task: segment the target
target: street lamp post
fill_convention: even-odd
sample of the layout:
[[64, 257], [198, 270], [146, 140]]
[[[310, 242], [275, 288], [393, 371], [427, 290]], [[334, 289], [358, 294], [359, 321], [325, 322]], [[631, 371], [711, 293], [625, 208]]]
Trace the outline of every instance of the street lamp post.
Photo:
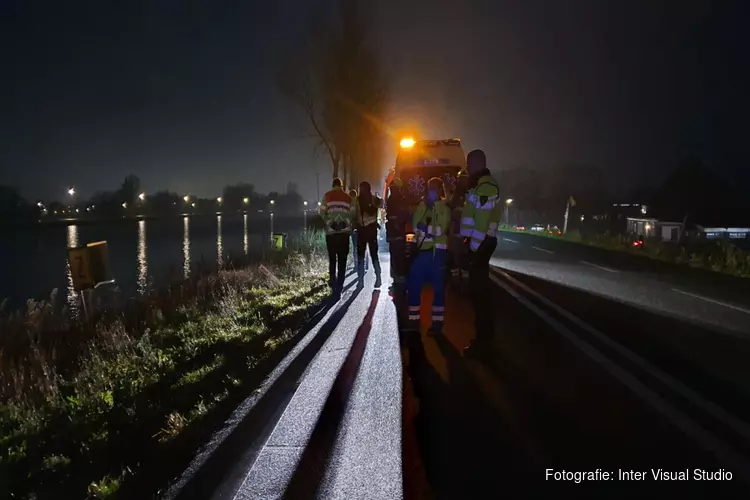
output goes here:
[[305, 232], [307, 229], [307, 211], [308, 201], [306, 200], [304, 201], [303, 202], [304, 207], [303, 211], [304, 221], [303, 223]]
[[504, 225], [509, 226], [509, 212], [510, 206], [513, 201], [512, 197], [505, 200], [505, 204], [506, 203], [505, 218], [506, 220]]
[[271, 209], [269, 210], [270, 214], [269, 219], [270, 217], [270, 230], [271, 240], [273, 239], [274, 227], [274, 217], [273, 208], [275, 204], [275, 200], [271, 199], [270, 201]]

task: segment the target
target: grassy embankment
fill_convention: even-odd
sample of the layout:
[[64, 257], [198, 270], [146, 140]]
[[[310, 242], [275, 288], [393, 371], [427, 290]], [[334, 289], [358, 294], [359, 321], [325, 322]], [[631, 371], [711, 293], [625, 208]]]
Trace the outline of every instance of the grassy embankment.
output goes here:
[[583, 235], [577, 231], [572, 231], [561, 236], [525, 231], [517, 231], [513, 228], [503, 226], [502, 231], [516, 232], [588, 245], [612, 251], [624, 252], [633, 255], [679, 265], [685, 265], [696, 268], [742, 277], [750, 277], [750, 252], [741, 249], [727, 241], [713, 242], [703, 242], [693, 245], [679, 246], [648, 239], [643, 247], [632, 247], [632, 240], [621, 235], [595, 234]]
[[11, 314], [0, 312], [0, 498], [151, 498], [185, 468], [191, 458], [239, 403], [253, 391], [277, 362], [306, 319], [328, 295], [320, 234], [292, 242], [288, 250], [273, 252], [264, 264], [269, 273], [256, 264], [193, 279], [142, 298], [136, 306], [116, 313], [105, 314], [91, 322], [74, 320], [54, 307], [54, 292], [50, 302], [29, 303], [27, 311]]

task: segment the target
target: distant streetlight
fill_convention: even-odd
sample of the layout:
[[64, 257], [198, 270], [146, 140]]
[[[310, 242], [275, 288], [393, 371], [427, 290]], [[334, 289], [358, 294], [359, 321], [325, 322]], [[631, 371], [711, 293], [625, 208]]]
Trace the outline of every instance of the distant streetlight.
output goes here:
[[270, 200], [270, 204], [273, 205], [275, 204], [275, 200]]
[[509, 198], [505, 200], [506, 205], [505, 218], [505, 225], [508, 226], [509, 224], [509, 208], [514, 199], [510, 198]]
[[305, 200], [303, 203], [305, 207], [306, 206], [308, 205], [308, 201]]
[[217, 197], [216, 202], [217, 200], [217, 203], [221, 204], [222, 202], [222, 197]]
[[138, 196], [138, 198], [142, 201], [146, 200], [145, 199], [145, 192], [141, 192]]
[[196, 205], [196, 203], [194, 202], [190, 205], [194, 208]]
[[39, 208], [43, 208], [44, 206], [42, 202], [40, 200], [37, 204], [37, 205]]
[[70, 196], [74, 196], [76, 192], [74, 187], [72, 187], [67, 190], [69, 191], [67, 191]]
[[123, 202], [122, 205], [123, 208], [127, 208], [127, 203], [125, 202]]
[[243, 199], [243, 203], [246, 204], [250, 203], [249, 202], [249, 198], [247, 197], [246, 197]]
[[183, 198], [183, 200], [187, 203], [188, 203], [190, 199], [189, 195], [185, 195]]
[[77, 207], [76, 209], [76, 213], [79, 213], [79, 209]]
[[319, 201], [318, 200], [317, 204], [319, 207], [323, 204]]

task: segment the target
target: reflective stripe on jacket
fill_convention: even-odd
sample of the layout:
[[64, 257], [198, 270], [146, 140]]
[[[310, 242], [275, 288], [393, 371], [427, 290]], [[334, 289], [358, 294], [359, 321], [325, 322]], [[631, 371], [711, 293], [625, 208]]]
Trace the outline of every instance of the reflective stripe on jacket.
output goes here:
[[468, 192], [461, 216], [461, 235], [470, 238], [470, 249], [475, 252], [487, 236], [495, 237], [501, 213], [501, 206], [499, 198], [499, 188], [491, 175], [483, 175], [478, 181], [477, 186]]
[[[435, 203], [433, 207], [429, 208], [424, 201], [420, 202], [413, 217], [413, 223], [417, 244], [420, 250], [440, 249], [447, 250], [448, 236], [451, 220], [451, 212], [446, 200], [440, 200]], [[427, 225], [426, 231], [418, 228], [419, 225]]]
[[335, 187], [326, 193], [321, 204], [321, 215], [325, 223], [327, 234], [348, 233], [352, 232], [352, 208], [351, 197], [339, 187]]

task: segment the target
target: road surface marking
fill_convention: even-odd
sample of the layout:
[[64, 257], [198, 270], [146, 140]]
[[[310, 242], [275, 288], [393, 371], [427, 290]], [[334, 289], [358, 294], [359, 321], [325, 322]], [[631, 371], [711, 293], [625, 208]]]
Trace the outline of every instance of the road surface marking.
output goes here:
[[620, 271], [609, 268], [597, 265], [587, 261], [581, 260], [580, 262], [586, 265], [601, 269], [609, 272], [616, 273], [620, 273], [618, 272]]
[[554, 252], [546, 249], [541, 248], [536, 246], [532, 246], [532, 248], [537, 250], [540, 251], [550, 254], [554, 254]]
[[652, 376], [716, 418], [739, 434], [750, 440], [750, 426], [711, 401], [706, 399], [682, 383], [653, 365], [631, 350], [613, 340], [603, 333], [584, 322], [576, 316], [559, 306], [501, 270], [495, 270], [514, 283], [575, 324], [643, 369]]
[[511, 239], [509, 238], [505, 238], [504, 236], [503, 240], [508, 242], [515, 243], [520, 243], [516, 240]]
[[684, 291], [674, 288], [672, 288], [673, 291], [695, 298], [736, 310], [750, 315], [750, 310], [737, 306], [705, 297]]
[[[494, 272], [490, 276], [492, 281], [505, 290], [585, 354], [655, 409], [696, 442], [715, 454], [715, 456], [746, 476], [750, 466], [746, 460], [729, 449], [719, 440], [704, 429], [688, 416], [665, 400], [633, 375], [615, 363], [589, 343], [582, 339], [561, 323], [550, 316], [498, 278]], [[539, 300], [623, 355], [636, 362], [645, 370], [674, 390], [689, 398], [692, 402], [707, 411], [733, 429], [746, 437], [750, 435], [749, 426], [710, 401], [704, 400], [701, 396], [657, 368], [652, 366], [638, 355], [610, 339], [608, 337], [505, 273], [501, 271], [496, 271]]]

